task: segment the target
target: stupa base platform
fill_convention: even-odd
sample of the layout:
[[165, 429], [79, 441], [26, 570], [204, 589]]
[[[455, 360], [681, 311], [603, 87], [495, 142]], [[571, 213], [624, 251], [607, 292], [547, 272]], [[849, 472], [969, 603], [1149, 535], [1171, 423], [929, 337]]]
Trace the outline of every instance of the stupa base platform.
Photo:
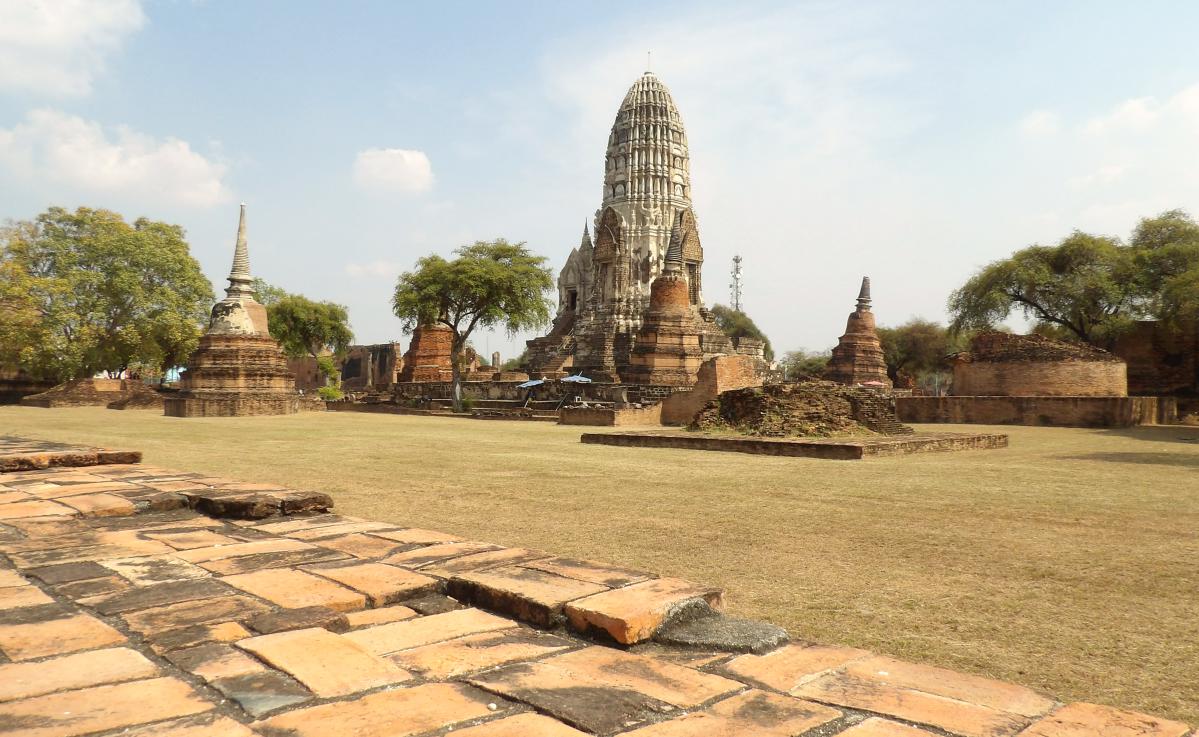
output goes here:
[[282, 415], [299, 413], [301, 398], [297, 395], [262, 394], [242, 393], [222, 393], [197, 397], [172, 397], [164, 400], [164, 415], [174, 417], [217, 417]]
[[612, 433], [583, 433], [581, 443], [613, 445], [625, 447], [670, 448], [840, 460], [860, 460], [866, 458], [905, 455], [917, 453], [1006, 448], [1009, 440], [1006, 434], [978, 434], [944, 433], [897, 437], [795, 438], [779, 438], [708, 434], [683, 431], [629, 431]]

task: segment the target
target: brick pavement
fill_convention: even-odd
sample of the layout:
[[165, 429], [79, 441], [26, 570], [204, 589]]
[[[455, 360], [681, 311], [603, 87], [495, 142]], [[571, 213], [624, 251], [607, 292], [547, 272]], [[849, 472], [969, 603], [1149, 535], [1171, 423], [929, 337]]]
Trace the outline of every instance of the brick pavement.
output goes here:
[[638, 571], [333, 514], [328, 496], [140, 465], [132, 454], [114, 454], [109, 464], [98, 451], [0, 438], [0, 464], [17, 470], [0, 476], [0, 736], [69, 737], [120, 735], [131, 737], [297, 737], [463, 735], [470, 737], [565, 737], [591, 734], [645, 737], [732, 736], [959, 737], [1182, 737], [1191, 733], [1185, 724], [1086, 703], [1065, 704], [1020, 686], [902, 661], [851, 648], [794, 643], [757, 653], [671, 647], [658, 641], [664, 624], [688, 612], [721, 608], [720, 590]]

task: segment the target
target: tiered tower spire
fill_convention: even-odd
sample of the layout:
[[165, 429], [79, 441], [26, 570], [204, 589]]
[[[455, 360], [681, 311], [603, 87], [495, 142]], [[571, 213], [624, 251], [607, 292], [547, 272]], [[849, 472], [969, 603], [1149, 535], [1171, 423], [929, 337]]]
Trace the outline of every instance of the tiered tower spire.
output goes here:
[[241, 203], [235, 250], [231, 271], [228, 278], [230, 284], [226, 291], [228, 298], [253, 297], [253, 278], [250, 271], [246, 230], [246, 203]]

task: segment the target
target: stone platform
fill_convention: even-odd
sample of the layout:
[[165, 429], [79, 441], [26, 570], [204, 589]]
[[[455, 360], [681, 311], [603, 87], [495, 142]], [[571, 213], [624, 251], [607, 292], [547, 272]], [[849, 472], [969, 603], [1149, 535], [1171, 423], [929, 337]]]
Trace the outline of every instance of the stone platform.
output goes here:
[[44, 441], [30, 440], [8, 436], [0, 436], [0, 473], [41, 469], [53, 467], [81, 467], [99, 465], [133, 464], [141, 461], [142, 455], [140, 451], [112, 450]]
[[612, 445], [626, 447], [671, 448], [841, 460], [860, 460], [866, 458], [903, 455], [918, 453], [1003, 448], [1008, 447], [1008, 436], [1003, 434], [964, 434], [954, 433], [911, 435], [891, 437], [813, 438], [778, 438], [707, 434], [683, 431], [628, 431], [611, 433], [584, 433], [580, 438], [582, 443]]
[[[1191, 732], [1184, 724], [1088, 703], [1065, 704], [1020, 686], [902, 661], [847, 647], [784, 642], [776, 628], [717, 615], [723, 595], [715, 589], [639, 571], [323, 512], [289, 515], [288, 501], [320, 502], [321, 495], [127, 463], [0, 474], [0, 735], [31, 737], [432, 737], [453, 734], [468, 737], [695, 737], [711, 735], [889, 737], [1181, 737]], [[263, 519], [227, 519], [248, 509], [258, 509]], [[223, 505], [193, 505], [193, 498], [223, 499]]]

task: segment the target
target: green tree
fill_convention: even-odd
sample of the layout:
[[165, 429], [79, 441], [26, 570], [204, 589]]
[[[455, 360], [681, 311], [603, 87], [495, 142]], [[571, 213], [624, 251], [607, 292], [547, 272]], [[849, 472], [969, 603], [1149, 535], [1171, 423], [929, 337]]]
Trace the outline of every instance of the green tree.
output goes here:
[[1041, 332], [1057, 330], [1071, 338], [1102, 347], [1110, 347], [1116, 337], [1138, 319], [1178, 320], [1199, 313], [1191, 286], [1199, 279], [1199, 227], [1184, 211], [1174, 210], [1140, 221], [1127, 244], [1118, 239], [1075, 231], [1054, 246], [1033, 245], [985, 267], [950, 296], [951, 330], [991, 328], [1017, 310], [1034, 321]]
[[346, 307], [330, 302], [317, 302], [300, 295], [286, 294], [267, 306], [269, 329], [272, 336], [279, 341], [285, 352], [293, 358], [308, 356], [318, 359], [328, 351], [336, 355], [343, 355], [353, 339], [353, 334], [348, 325], [348, 312]]
[[255, 300], [268, 308], [277, 303], [284, 298], [290, 296], [288, 292], [279, 287], [270, 284], [260, 277], [256, 277], [252, 284]]
[[764, 345], [764, 357], [767, 362], [773, 361], [774, 355], [770, 340], [748, 315], [741, 311], [716, 303], [711, 309], [717, 325], [725, 335], [731, 338], [737, 338], [746, 337], [762, 341]]
[[784, 379], [793, 381], [819, 378], [823, 373], [831, 357], [830, 351], [814, 352], [800, 349], [784, 353], [779, 363], [784, 372]]
[[503, 362], [499, 370], [506, 371], [521, 371], [529, 359], [527, 349], [521, 352], [517, 357], [508, 359]]
[[58, 380], [86, 377], [102, 370], [114, 375], [136, 365], [166, 369], [179, 364], [195, 347], [214, 298], [211, 286], [192, 257], [182, 227], [139, 217], [131, 226], [116, 212], [85, 208], [71, 212], [55, 206], [32, 221], [12, 222], [0, 234], [0, 359], [18, 364], [33, 375]]
[[929, 377], [947, 373], [946, 358], [950, 354], [965, 350], [971, 336], [965, 331], [954, 333], [939, 323], [919, 318], [915, 318], [897, 327], [881, 327], [876, 330], [883, 348], [889, 376], [894, 381], [900, 380], [901, 373], [918, 381]]
[[1144, 297], [1144, 312], [1152, 317], [1169, 322], [1183, 321], [1193, 323], [1199, 319], [1199, 225], [1182, 210], [1172, 210], [1153, 218], [1142, 219], [1128, 242], [1134, 253], [1138, 268], [1138, 289]]
[[469, 338], [476, 328], [489, 328], [502, 325], [510, 335], [545, 325], [550, 319], [550, 304], [545, 295], [554, 287], [551, 272], [545, 265], [546, 258], [529, 253], [523, 242], [512, 244], [503, 239], [487, 242], [482, 241], [456, 249], [453, 261], [434, 254], [419, 259], [414, 270], [400, 275], [393, 298], [393, 309], [408, 334], [418, 326], [438, 323], [453, 330], [452, 349], [453, 408], [462, 410], [461, 374]]

